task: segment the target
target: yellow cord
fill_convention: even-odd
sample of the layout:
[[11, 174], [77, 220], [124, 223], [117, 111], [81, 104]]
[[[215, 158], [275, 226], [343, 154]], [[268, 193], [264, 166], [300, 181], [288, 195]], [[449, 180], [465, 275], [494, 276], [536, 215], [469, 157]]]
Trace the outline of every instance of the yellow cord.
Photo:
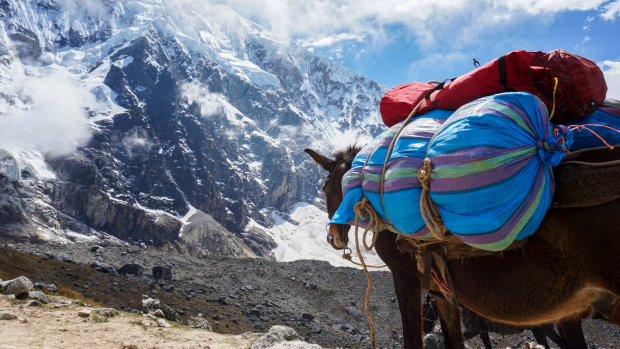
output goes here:
[[553, 93], [553, 104], [552, 111], [549, 117], [549, 120], [551, 120], [551, 119], [554, 115], [556, 103], [555, 102], [556, 93], [558, 82], [558, 77], [554, 78], [555, 82]]

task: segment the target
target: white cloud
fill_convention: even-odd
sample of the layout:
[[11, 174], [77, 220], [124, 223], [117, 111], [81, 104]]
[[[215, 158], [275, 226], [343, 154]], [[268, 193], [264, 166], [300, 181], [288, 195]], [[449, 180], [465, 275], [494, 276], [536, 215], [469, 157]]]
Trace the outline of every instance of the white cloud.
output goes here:
[[498, 0], [493, 2], [496, 5], [502, 5], [511, 10], [521, 10], [534, 15], [542, 13], [554, 13], [566, 11], [572, 11], [579, 10], [583, 11], [596, 9], [609, 0], [564, 0], [560, 1], [554, 0]]
[[0, 113], [0, 146], [10, 148], [31, 148], [53, 156], [69, 154], [75, 151], [77, 147], [83, 145], [90, 139], [91, 129], [87, 122], [87, 117], [85, 108], [87, 99], [92, 97], [85, 92], [70, 78], [59, 73], [55, 73], [50, 75], [41, 77], [31, 77], [23, 81], [0, 87], [0, 105], [4, 102], [6, 98], [11, 98], [19, 103], [19, 108], [8, 108], [5, 113]]
[[470, 26], [479, 28], [481, 23], [485, 23], [479, 31], [471, 30], [473, 40], [478, 32], [487, 30], [489, 26], [495, 27], [520, 20], [525, 16], [542, 15], [548, 20], [549, 16], [559, 12], [574, 11], [596, 10], [610, 0], [447, 0], [441, 1], [413, 0], [404, 2], [400, 0], [319, 0], [309, 1], [287, 0], [220, 0], [225, 4], [246, 17], [257, 21], [279, 35], [301, 41], [304, 46], [313, 47], [330, 46], [340, 41], [368, 39], [379, 46], [389, 40], [385, 33], [388, 27], [395, 25], [404, 27], [420, 44], [428, 45], [437, 42], [437, 36], [442, 35], [458, 42], [459, 29]]
[[608, 4], [603, 7], [603, 12], [601, 15], [602, 18], [607, 21], [611, 20], [615, 20], [616, 17], [620, 16], [620, 0], [616, 0]]
[[333, 35], [313, 40], [302, 40], [301, 42], [302, 46], [307, 47], [324, 47], [331, 46], [336, 43], [344, 41], [354, 40], [358, 42], [362, 42], [365, 36], [364, 35], [360, 35], [344, 33]]
[[127, 134], [122, 140], [122, 143], [130, 158], [137, 153], [143, 151], [149, 151], [153, 145], [146, 131], [143, 128], [137, 127], [130, 130]]
[[595, 18], [592, 16], [587, 16], [587, 20], [588, 22], [592, 22]]
[[201, 116], [208, 118], [222, 112], [224, 107], [222, 101], [226, 99], [223, 95], [209, 92], [207, 87], [198, 82], [189, 82], [191, 83], [186, 83], [181, 86], [181, 94], [186, 97], [191, 105], [194, 101], [200, 106]]
[[585, 30], [589, 30], [590, 29], [590, 25], [587, 25], [582, 28], [585, 32]]
[[603, 70], [605, 78], [608, 88], [607, 96], [613, 98], [620, 99], [620, 61], [610, 61], [609, 60], [598, 64]]
[[591, 37], [587, 36], [580, 42], [583, 44], [591, 40]]

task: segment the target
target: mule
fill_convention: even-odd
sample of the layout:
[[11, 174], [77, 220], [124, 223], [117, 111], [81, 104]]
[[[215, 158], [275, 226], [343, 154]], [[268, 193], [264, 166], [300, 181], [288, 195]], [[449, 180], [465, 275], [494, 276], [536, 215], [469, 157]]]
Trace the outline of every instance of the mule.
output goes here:
[[[620, 326], [620, 270], [620, 200], [612, 200], [592, 207], [578, 207], [549, 210], [536, 233], [529, 238], [523, 249], [507, 251], [501, 256], [491, 256], [468, 259], [466, 263], [449, 260], [448, 265], [460, 304], [491, 320], [517, 325], [536, 325], [554, 322], [564, 318], [575, 318], [589, 309], [603, 291], [614, 296], [603, 306], [610, 322]], [[421, 282], [412, 256], [398, 253], [395, 234], [385, 231], [377, 232], [376, 251], [392, 272], [403, 323], [405, 346], [409, 348], [422, 348], [421, 297]], [[327, 200], [328, 215], [330, 219], [342, 201], [341, 179], [351, 167], [352, 160], [359, 151], [359, 147], [350, 147], [343, 151], [334, 153], [333, 160], [309, 149], [305, 150], [328, 174], [323, 187]], [[460, 324], [458, 306], [453, 296], [437, 297], [441, 318], [446, 324], [451, 347], [464, 348]], [[556, 177], [556, 195], [591, 197], [591, 192], [602, 191], [596, 186], [574, 186], [580, 181], [569, 177], [571, 173], [567, 171]], [[349, 225], [330, 224], [328, 231], [328, 241], [335, 249], [345, 249], [348, 244]], [[620, 195], [620, 167], [601, 175], [601, 183], [607, 184], [606, 195]], [[594, 159], [600, 162], [620, 159], [620, 149], [594, 151], [580, 156], [576, 160], [590, 161]], [[432, 284], [432, 290], [441, 295], [438, 285]], [[561, 333], [572, 332], [558, 324]], [[573, 183], [573, 187], [566, 187], [561, 183]]]
[[[493, 349], [489, 335], [490, 332], [499, 334], [504, 336], [509, 335], [519, 334], [526, 330], [531, 331], [538, 344], [543, 345], [546, 349], [550, 349], [547, 339], [547, 337], [557, 344], [561, 349], [567, 349], [565, 341], [555, 330], [553, 324], [548, 324], [536, 326], [517, 326], [496, 322], [483, 317], [464, 307], [461, 307], [462, 325], [465, 330], [463, 334], [465, 340], [479, 336], [483, 343], [486, 349]], [[423, 305], [423, 333], [431, 333], [435, 322], [440, 317], [435, 298], [428, 295]], [[442, 331], [444, 330], [444, 326], [442, 326]]]

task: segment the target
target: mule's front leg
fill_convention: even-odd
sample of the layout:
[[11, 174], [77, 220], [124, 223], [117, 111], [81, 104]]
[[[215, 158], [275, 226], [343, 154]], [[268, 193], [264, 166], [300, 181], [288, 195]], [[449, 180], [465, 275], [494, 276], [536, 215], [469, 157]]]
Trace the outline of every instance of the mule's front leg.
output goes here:
[[390, 232], [382, 231], [378, 235], [375, 247], [376, 251], [379, 256], [390, 269], [392, 273], [396, 295], [398, 302], [402, 321], [404, 345], [405, 349], [423, 349], [422, 328], [421, 301], [421, 280], [417, 270], [415, 261], [410, 254], [403, 254], [397, 248], [395, 243], [396, 235]]
[[442, 331], [444, 332], [445, 348], [460, 349], [464, 349], [464, 341], [461, 328], [461, 322], [459, 308], [457, 303], [454, 297], [442, 293], [432, 292], [436, 300], [442, 327]]

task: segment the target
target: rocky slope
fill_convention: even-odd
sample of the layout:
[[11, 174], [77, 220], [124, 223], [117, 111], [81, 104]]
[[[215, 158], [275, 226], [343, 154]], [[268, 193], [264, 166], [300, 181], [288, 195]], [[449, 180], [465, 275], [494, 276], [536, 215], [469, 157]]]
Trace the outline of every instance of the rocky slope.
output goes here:
[[[28, 115], [54, 111], [42, 110], [46, 99], [65, 100], [80, 92], [83, 115], [73, 124], [87, 122], [86, 131], [69, 133], [68, 127], [36, 133], [32, 124], [16, 129], [34, 140], [23, 144], [4, 137], [0, 148], [0, 241], [68, 241], [77, 239], [71, 232], [93, 237], [110, 234], [123, 240], [158, 246], [173, 244], [190, 253], [272, 257], [275, 241], [261, 229], [245, 229], [249, 222], [268, 228], [273, 223], [272, 212], [286, 211], [299, 201], [315, 203], [322, 175], [301, 150], [310, 145], [327, 153], [347, 139], [364, 138], [380, 131], [378, 103], [386, 88], [361, 75], [281, 39], [223, 6], [198, 6], [190, 2], [159, 0], [108, 0], [101, 2], [41, 0], [1, 0], [0, 9], [0, 119], [28, 121]], [[43, 142], [50, 133], [60, 132], [59, 141]], [[70, 139], [71, 143], [60, 152], [55, 146]], [[56, 83], [65, 79], [77, 92]], [[36, 86], [46, 86], [47, 90], [37, 91]], [[197, 211], [201, 218], [189, 217]]]

